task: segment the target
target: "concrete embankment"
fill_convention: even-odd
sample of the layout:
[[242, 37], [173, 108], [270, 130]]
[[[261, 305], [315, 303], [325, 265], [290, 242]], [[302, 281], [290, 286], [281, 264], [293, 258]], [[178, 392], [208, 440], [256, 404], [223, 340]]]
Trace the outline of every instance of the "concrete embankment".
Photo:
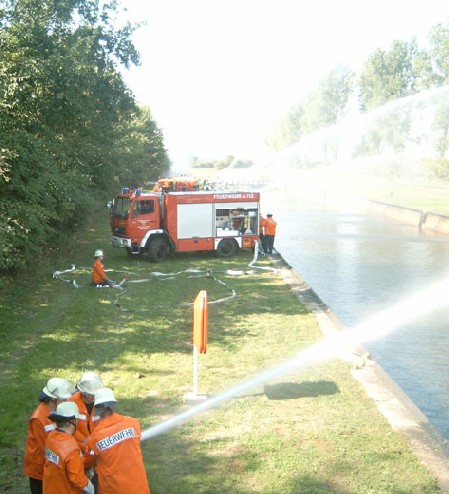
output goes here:
[[[393, 429], [403, 434], [407, 437], [414, 452], [422, 462], [436, 478], [443, 493], [449, 494], [449, 443], [439, 433], [420, 410], [377, 363], [371, 359], [362, 347], [354, 347], [347, 350], [341, 357], [352, 364], [352, 376], [361, 383], [367, 393], [373, 400], [379, 410], [389, 422]], [[291, 266], [281, 257], [273, 262], [280, 271], [283, 278], [289, 285], [299, 300], [310, 309], [317, 319], [322, 332], [327, 336], [332, 336], [345, 329], [332, 312]]]
[[425, 215], [425, 220], [420, 227], [424, 230], [431, 230], [440, 233], [449, 234], [449, 216], [447, 216], [435, 213], [427, 212]]
[[431, 212], [399, 206], [387, 203], [349, 196], [342, 196], [331, 194], [322, 194], [326, 203], [334, 207], [344, 205], [356, 210], [378, 215], [414, 226], [418, 228], [422, 231], [431, 232], [449, 235], [449, 216], [436, 212]]

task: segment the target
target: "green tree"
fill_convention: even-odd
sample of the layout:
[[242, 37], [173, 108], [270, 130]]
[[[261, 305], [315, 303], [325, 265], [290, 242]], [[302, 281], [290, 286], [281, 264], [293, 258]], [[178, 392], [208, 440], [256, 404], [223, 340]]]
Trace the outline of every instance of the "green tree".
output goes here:
[[433, 27], [429, 33], [430, 51], [433, 64], [434, 85], [437, 87], [443, 86], [449, 83], [449, 22], [444, 25], [440, 24]]
[[355, 74], [352, 70], [344, 66], [338, 66], [326, 74], [319, 82], [317, 88], [309, 93], [303, 104], [303, 111], [302, 126], [305, 133], [311, 133], [323, 128], [337, 124], [340, 119], [344, 116], [349, 98], [353, 91], [353, 82]]
[[393, 100], [411, 95], [424, 87], [417, 87], [417, 74], [421, 73], [422, 79], [421, 86], [429, 83], [428, 79], [429, 61], [425, 53], [418, 51], [416, 38], [409, 42], [403, 41], [394, 41], [389, 51], [378, 49], [369, 56], [363, 67], [358, 83], [360, 91], [360, 106], [363, 111], [367, 111]]
[[[277, 151], [297, 143], [300, 139], [321, 129], [337, 124], [344, 115], [347, 108], [348, 100], [354, 89], [354, 72], [348, 67], [339, 65], [327, 73], [319, 82], [316, 88], [310, 91], [303, 100], [291, 108], [286, 117], [276, 124], [266, 141], [271, 150]], [[329, 151], [329, 142], [323, 144], [326, 157]], [[332, 150], [335, 154], [337, 145], [334, 141]]]
[[[20, 267], [46, 250], [46, 244], [53, 243], [64, 230], [71, 230], [80, 222], [94, 197], [108, 196], [125, 173], [126, 165], [141, 155], [153, 167], [166, 167], [168, 158], [162, 142], [162, 135], [149, 114], [138, 109], [133, 96], [125, 85], [118, 69], [119, 64], [127, 67], [140, 61], [131, 41], [133, 26], [114, 27], [111, 20], [116, 10], [115, 4], [91, 0], [0, 0], [1, 19], [0, 42], [0, 131], [1, 152], [0, 161], [0, 220], [2, 237], [0, 243], [0, 271]], [[132, 148], [123, 144], [140, 132], [143, 138], [134, 140]]]
[[[369, 111], [386, 104], [414, 94], [423, 89], [428, 89], [431, 85], [433, 80], [431, 59], [426, 51], [418, 49], [416, 38], [409, 41], [394, 41], [390, 49], [386, 51], [378, 49], [369, 57], [363, 67], [359, 80], [359, 100], [362, 111]], [[377, 154], [390, 149], [395, 152], [403, 150], [407, 142], [411, 126], [411, 113], [409, 105], [392, 105], [385, 107], [383, 114], [371, 122], [365, 132], [363, 140], [357, 150], [357, 154]]]
[[292, 145], [299, 141], [303, 133], [302, 126], [302, 122], [304, 110], [302, 104], [298, 103], [289, 110], [286, 116], [274, 125], [271, 132], [265, 141], [268, 147], [272, 151], [279, 151]]
[[120, 137], [115, 146], [116, 151], [114, 172], [111, 176], [112, 182], [112, 187], [125, 186], [138, 186], [148, 182], [155, 182], [159, 177], [168, 175], [170, 164], [167, 152], [164, 146], [163, 134], [152, 118], [150, 107], [141, 107], [136, 109], [131, 119], [125, 119], [119, 123], [117, 130]]
[[[433, 79], [435, 87], [442, 87], [449, 84], [449, 24], [439, 24], [430, 30], [429, 37], [431, 57], [433, 64]], [[449, 105], [447, 95], [443, 94], [433, 99], [435, 106], [435, 110], [434, 119], [432, 123], [432, 129], [434, 133], [435, 150], [438, 157], [443, 158], [446, 154], [449, 147]], [[435, 169], [437, 177], [447, 179], [447, 173], [441, 173], [441, 165], [446, 162], [440, 159]]]

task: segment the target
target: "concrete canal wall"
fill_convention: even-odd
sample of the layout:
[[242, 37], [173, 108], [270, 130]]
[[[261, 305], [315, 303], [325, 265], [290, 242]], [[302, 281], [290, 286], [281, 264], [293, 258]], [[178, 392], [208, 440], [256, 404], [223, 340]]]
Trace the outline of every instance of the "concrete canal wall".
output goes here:
[[425, 217], [424, 221], [420, 227], [424, 230], [431, 230], [436, 232], [445, 234], [449, 235], [449, 216], [439, 214], [435, 213], [428, 212], [424, 213]]
[[[428, 419], [412, 401], [390, 377], [377, 362], [373, 361], [365, 352], [364, 348], [358, 345], [348, 349], [340, 355], [342, 359], [351, 363], [353, 377], [359, 381], [368, 395], [374, 402], [379, 410], [389, 422], [393, 429], [405, 435], [415, 453], [436, 478], [442, 493], [449, 494], [449, 444], [432, 425]], [[323, 334], [332, 337], [345, 329], [330, 309], [292, 267], [281, 257], [273, 262], [298, 299], [309, 308], [316, 318]]]
[[441, 213], [424, 211], [422, 210], [404, 207], [382, 202], [369, 200], [361, 198], [348, 196], [341, 196], [325, 194], [323, 196], [326, 203], [335, 207], [336, 204], [340, 205], [344, 205], [353, 209], [382, 216], [386, 218], [402, 222], [416, 227], [423, 231], [432, 232], [449, 235], [449, 215], [445, 215]]

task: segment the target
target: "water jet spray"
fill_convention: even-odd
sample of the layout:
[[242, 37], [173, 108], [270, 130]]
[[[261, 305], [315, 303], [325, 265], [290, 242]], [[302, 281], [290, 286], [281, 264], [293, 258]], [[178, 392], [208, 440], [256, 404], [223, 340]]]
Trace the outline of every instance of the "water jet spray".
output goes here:
[[318, 363], [343, 354], [360, 344], [382, 338], [408, 323], [435, 310], [449, 305], [449, 276], [437, 282], [384, 310], [377, 313], [366, 321], [315, 344], [297, 353], [294, 357], [251, 378], [238, 384], [216, 396], [209, 399], [167, 420], [146, 429], [142, 432], [141, 440], [143, 441], [159, 435], [173, 428], [177, 425], [207, 410], [213, 408], [239, 394], [276, 377], [301, 368], [313, 363]]

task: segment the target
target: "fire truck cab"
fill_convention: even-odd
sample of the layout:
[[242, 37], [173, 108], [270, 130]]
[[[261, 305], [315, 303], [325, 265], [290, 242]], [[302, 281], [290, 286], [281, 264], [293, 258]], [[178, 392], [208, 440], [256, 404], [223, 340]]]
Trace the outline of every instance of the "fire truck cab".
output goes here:
[[240, 249], [253, 249], [258, 238], [260, 194], [256, 192], [225, 192], [219, 191], [169, 192], [148, 192], [138, 189], [134, 190], [125, 188], [113, 199], [110, 214], [113, 246], [126, 248], [129, 255], [147, 253], [152, 262], [164, 261], [169, 253], [197, 251], [216, 251], [218, 256], [226, 258], [232, 256]]

